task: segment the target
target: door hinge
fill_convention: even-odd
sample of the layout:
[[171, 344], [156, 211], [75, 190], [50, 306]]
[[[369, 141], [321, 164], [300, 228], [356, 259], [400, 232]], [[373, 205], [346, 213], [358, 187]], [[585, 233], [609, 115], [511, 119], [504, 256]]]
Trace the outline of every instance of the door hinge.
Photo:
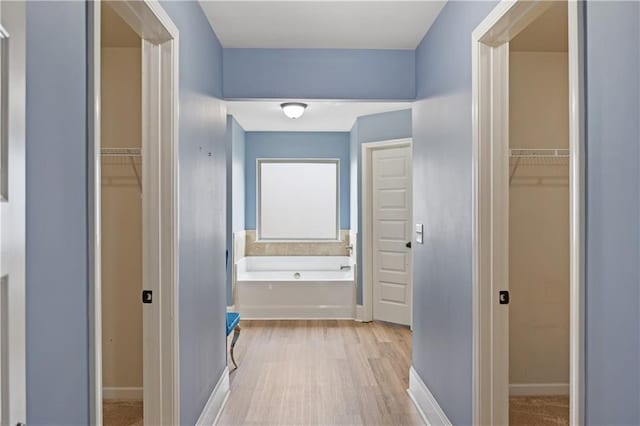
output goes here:
[[152, 290], [143, 290], [142, 293], [142, 303], [145, 304], [151, 304], [153, 300]]
[[509, 304], [510, 298], [509, 291], [503, 290], [504, 291], [499, 291], [499, 304]]

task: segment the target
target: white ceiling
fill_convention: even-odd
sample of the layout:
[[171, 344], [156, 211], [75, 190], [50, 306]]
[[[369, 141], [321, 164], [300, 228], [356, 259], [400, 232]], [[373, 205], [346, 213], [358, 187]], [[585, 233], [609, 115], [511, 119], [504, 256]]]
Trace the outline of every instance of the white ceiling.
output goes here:
[[340, 48], [363, 49], [415, 49], [440, 12], [446, 1], [425, 0], [401, 1], [323, 1], [296, 0], [282, 1], [234, 1], [200, 0], [203, 9], [223, 46], [229, 48]]
[[309, 105], [303, 116], [298, 119], [290, 119], [285, 116], [280, 107], [280, 103], [292, 100], [276, 101], [227, 101], [227, 112], [235, 117], [239, 124], [247, 131], [350, 131], [357, 117], [372, 114], [406, 109], [411, 108], [411, 102], [340, 102], [318, 101], [305, 102]]

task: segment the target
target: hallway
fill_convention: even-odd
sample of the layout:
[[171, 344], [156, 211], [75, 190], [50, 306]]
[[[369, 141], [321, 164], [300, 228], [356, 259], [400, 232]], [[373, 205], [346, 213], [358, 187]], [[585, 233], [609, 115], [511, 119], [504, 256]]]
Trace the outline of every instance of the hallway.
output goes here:
[[[0, 425], [192, 426], [403, 425], [640, 425], [640, 0], [391, 0], [371, 1], [184, 0], [36, 1], [0, 1]], [[240, 317], [242, 329], [231, 368], [229, 344]], [[376, 151], [404, 147], [401, 155]]]
[[357, 425], [423, 425], [420, 416], [407, 394], [409, 369], [411, 360], [411, 333], [409, 328], [380, 323], [360, 323], [352, 321], [327, 320], [323, 321], [243, 321], [240, 339], [235, 349], [235, 356], [240, 368], [230, 373], [231, 391], [229, 399], [218, 421], [218, 425], [292, 425], [308, 424]]

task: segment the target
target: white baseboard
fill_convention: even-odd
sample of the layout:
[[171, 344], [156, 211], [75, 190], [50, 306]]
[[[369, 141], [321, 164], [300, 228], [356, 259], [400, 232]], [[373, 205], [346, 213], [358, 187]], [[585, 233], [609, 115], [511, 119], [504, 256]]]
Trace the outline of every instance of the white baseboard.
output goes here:
[[452, 424], [432, 394], [413, 367], [410, 368], [409, 387], [407, 391], [410, 397], [416, 406], [426, 424], [430, 426], [451, 426]]
[[229, 374], [229, 370], [227, 366], [223, 372], [209, 398], [201, 414], [196, 423], [196, 426], [212, 426], [216, 424], [221, 413], [226, 403], [230, 393]]
[[227, 306], [227, 312], [237, 312], [236, 309], [235, 305], [230, 305], [232, 306]]
[[143, 401], [143, 387], [103, 387], [102, 394], [103, 400], [128, 400]]
[[544, 396], [565, 395], [569, 395], [569, 383], [526, 383], [522, 384], [509, 384], [509, 392], [510, 396]]
[[363, 305], [357, 305], [355, 306], [354, 315], [354, 320], [358, 322], [364, 322], [364, 310]]

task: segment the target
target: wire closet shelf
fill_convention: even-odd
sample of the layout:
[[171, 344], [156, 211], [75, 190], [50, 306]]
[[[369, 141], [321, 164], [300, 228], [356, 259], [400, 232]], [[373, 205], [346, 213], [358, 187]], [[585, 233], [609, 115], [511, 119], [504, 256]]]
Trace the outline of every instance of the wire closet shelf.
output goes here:
[[140, 148], [101, 148], [101, 158], [108, 161], [112, 164], [127, 164], [131, 166], [137, 181], [140, 192], [142, 192], [142, 185], [139, 168], [142, 157], [142, 153]]
[[510, 164], [511, 169], [510, 174], [510, 184], [519, 166], [567, 166], [569, 162], [570, 153], [569, 149], [527, 149], [515, 148], [509, 150]]

